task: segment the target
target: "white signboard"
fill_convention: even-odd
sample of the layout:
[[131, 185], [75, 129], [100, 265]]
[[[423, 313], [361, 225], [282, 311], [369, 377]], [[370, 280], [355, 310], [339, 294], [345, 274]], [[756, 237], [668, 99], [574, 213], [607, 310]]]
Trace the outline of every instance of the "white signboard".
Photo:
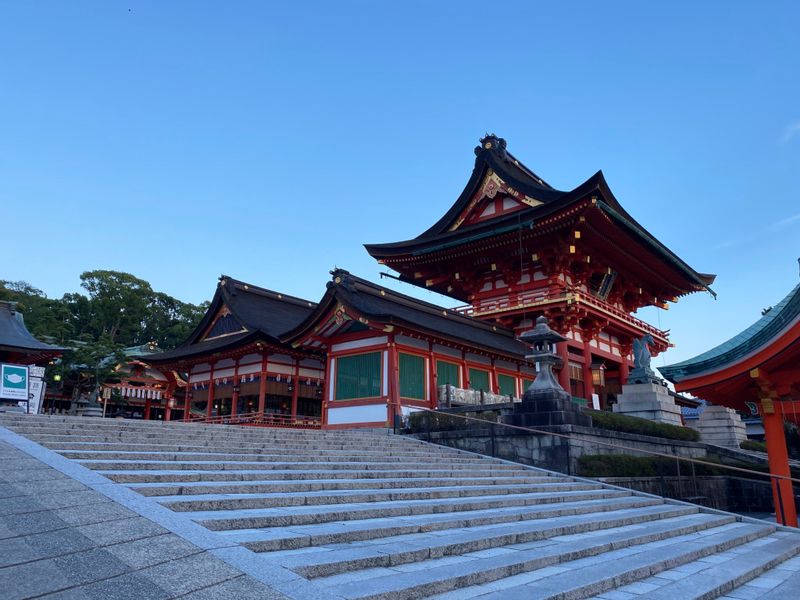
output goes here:
[[[25, 406], [30, 414], [38, 414], [42, 405], [42, 401], [45, 393], [46, 383], [37, 377], [31, 377], [29, 385], [29, 405]], [[18, 404], [22, 407], [23, 403]]]
[[45, 372], [45, 367], [32, 365], [29, 368], [29, 375], [31, 379], [36, 378], [43, 379]]
[[27, 401], [29, 397], [29, 375], [28, 366], [9, 364], [0, 364], [0, 399], [23, 401]]

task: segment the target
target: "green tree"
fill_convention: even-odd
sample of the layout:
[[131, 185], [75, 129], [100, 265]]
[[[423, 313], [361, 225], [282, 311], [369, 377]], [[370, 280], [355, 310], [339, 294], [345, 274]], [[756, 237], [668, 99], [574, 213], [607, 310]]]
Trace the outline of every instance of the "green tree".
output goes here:
[[117, 343], [128, 346], [144, 343], [142, 336], [150, 304], [155, 294], [149, 283], [130, 274], [121, 272], [104, 270], [86, 271], [80, 275], [81, 285], [89, 293], [90, 305], [88, 331], [98, 339], [105, 335], [112, 344]]
[[61, 301], [48, 298], [41, 290], [24, 281], [0, 281], [0, 300], [15, 302], [17, 310], [21, 311], [25, 318], [28, 329], [35, 337], [61, 344], [71, 338], [74, 334], [70, 312]]
[[115, 365], [124, 360], [123, 348], [156, 341], [161, 349], [170, 349], [183, 342], [201, 319], [209, 303], [198, 305], [183, 302], [161, 292], [154, 291], [149, 283], [128, 273], [108, 270], [93, 270], [80, 274], [81, 285], [87, 294], [69, 293], [58, 299], [50, 299], [39, 289], [25, 281], [0, 281], [0, 300], [16, 301], [18, 310], [23, 313], [29, 331], [38, 338], [71, 348], [60, 361], [48, 370], [49, 375], [60, 375], [63, 389], [72, 391], [72, 397], [95, 390], [99, 384], [110, 375]]

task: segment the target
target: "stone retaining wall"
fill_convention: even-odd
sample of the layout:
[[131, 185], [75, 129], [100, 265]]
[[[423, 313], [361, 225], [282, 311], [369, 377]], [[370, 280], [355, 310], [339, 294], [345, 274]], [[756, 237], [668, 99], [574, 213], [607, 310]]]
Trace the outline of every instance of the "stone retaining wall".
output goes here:
[[450, 447], [570, 474], [577, 474], [577, 460], [581, 455], [615, 454], [647, 456], [646, 454], [620, 448], [611, 448], [604, 444], [608, 444], [690, 458], [702, 458], [706, 456], [706, 446], [700, 443], [676, 440], [570, 425], [542, 428], [550, 432], [569, 435], [570, 439], [549, 435], [517, 431], [498, 425], [471, 424], [468, 428], [446, 431], [434, 431], [429, 434], [421, 433], [415, 437]]
[[716, 509], [737, 512], [774, 512], [771, 486], [768, 482], [725, 476], [702, 476], [694, 478], [687, 476], [677, 477], [620, 477], [598, 478], [599, 481], [652, 494], [678, 499], [683, 499]]

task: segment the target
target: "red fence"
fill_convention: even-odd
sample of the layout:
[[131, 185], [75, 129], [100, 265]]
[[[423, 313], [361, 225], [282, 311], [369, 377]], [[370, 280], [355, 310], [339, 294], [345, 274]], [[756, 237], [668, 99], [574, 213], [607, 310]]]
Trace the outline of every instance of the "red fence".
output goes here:
[[252, 412], [233, 415], [221, 415], [209, 417], [205, 415], [193, 414], [186, 421], [213, 424], [225, 424], [270, 427], [317, 429], [321, 427], [321, 417], [299, 415], [295, 416], [281, 414]]

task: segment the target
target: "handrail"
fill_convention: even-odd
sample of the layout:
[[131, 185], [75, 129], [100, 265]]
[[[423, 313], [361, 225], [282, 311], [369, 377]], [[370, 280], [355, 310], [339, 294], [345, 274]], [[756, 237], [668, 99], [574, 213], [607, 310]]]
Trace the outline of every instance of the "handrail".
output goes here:
[[[722, 468], [764, 477], [785, 480], [800, 484], [800, 479], [787, 476], [766, 473], [744, 468], [704, 461], [699, 459], [672, 455], [656, 451], [637, 448], [596, 440], [591, 443], [617, 449], [625, 450], [708, 466], [716, 468]], [[509, 428], [534, 433], [553, 436], [568, 439], [577, 439], [573, 435], [539, 429], [496, 422], [452, 413], [448, 413], [423, 407], [414, 407], [414, 409], [440, 415], [446, 415], [480, 423]]]
[[[613, 315], [626, 322], [647, 332], [666, 340], [668, 339], [668, 333], [644, 321], [593, 295], [589, 292], [574, 288], [568, 288], [563, 290], [547, 290], [535, 299], [527, 302], [521, 302], [503, 307], [484, 311], [476, 309], [474, 305], [466, 305], [455, 307], [453, 310], [463, 315], [473, 317], [524, 309], [531, 309], [543, 304], [551, 303], [558, 300], [581, 302], [594, 306]], [[517, 293], [520, 295], [532, 290], [523, 290]]]
[[292, 415], [273, 413], [250, 412], [248, 413], [241, 413], [234, 415], [216, 415], [210, 416], [193, 414], [185, 421], [190, 422], [201, 422], [209, 424], [247, 424], [283, 426], [298, 426], [317, 427], [321, 426], [321, 418], [313, 416], [299, 415], [292, 416]]

